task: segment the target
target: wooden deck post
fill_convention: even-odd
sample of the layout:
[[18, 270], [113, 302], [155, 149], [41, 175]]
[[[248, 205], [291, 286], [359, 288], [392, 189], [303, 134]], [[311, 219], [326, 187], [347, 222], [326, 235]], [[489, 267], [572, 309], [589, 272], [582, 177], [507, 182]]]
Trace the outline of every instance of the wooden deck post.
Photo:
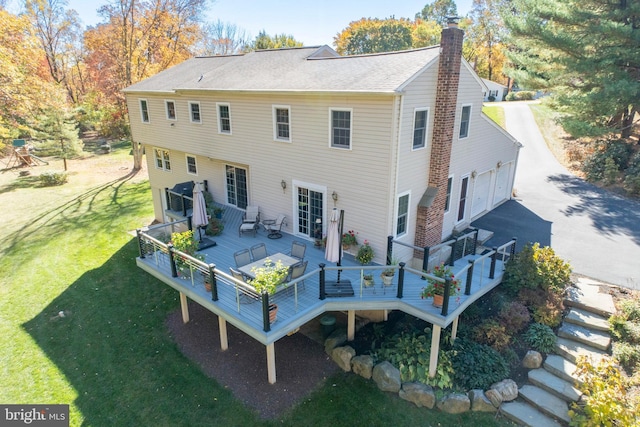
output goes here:
[[353, 341], [355, 337], [355, 310], [348, 310], [348, 321], [347, 340], [349, 341]]
[[452, 343], [454, 342], [457, 336], [457, 332], [459, 317], [456, 317], [453, 321], [452, 325], [452, 329], [451, 338]]
[[437, 370], [438, 357], [440, 336], [441, 332], [441, 326], [433, 325], [431, 345], [430, 353], [429, 370], [429, 377], [431, 378], [435, 377]]
[[180, 302], [182, 314], [183, 323], [188, 323], [190, 319], [189, 317], [188, 302], [187, 297], [184, 293], [180, 292]]
[[266, 346], [267, 360], [268, 378], [268, 382], [273, 385], [276, 381], [276, 376], [275, 353], [275, 343], [271, 343]]
[[221, 348], [223, 351], [228, 349], [227, 321], [223, 318], [224, 317], [218, 316], [219, 322], [219, 328], [220, 342]]

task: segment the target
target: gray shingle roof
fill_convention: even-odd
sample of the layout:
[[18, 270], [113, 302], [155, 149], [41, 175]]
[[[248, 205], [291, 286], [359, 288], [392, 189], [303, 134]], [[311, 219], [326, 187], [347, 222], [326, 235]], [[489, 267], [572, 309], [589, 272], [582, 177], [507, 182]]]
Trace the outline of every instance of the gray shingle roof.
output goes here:
[[339, 57], [326, 57], [327, 51], [332, 52], [328, 47], [299, 48], [257, 51], [242, 55], [230, 56], [199, 57], [190, 59], [158, 74], [126, 88], [124, 92], [144, 92], [153, 91], [168, 92], [185, 90], [240, 91], [260, 92], [265, 91], [355, 92], [393, 93], [401, 89], [403, 85], [419, 72], [432, 63], [439, 53], [439, 46], [413, 50], [380, 54]]

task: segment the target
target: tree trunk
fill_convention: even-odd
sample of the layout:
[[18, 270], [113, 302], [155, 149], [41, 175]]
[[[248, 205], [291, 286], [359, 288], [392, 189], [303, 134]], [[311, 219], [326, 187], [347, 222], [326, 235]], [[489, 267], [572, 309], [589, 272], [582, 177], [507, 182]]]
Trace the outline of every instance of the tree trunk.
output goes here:
[[142, 159], [144, 151], [144, 147], [139, 143], [136, 142], [132, 140], [132, 152], [134, 161], [133, 170], [135, 172], [139, 171], [142, 167]]

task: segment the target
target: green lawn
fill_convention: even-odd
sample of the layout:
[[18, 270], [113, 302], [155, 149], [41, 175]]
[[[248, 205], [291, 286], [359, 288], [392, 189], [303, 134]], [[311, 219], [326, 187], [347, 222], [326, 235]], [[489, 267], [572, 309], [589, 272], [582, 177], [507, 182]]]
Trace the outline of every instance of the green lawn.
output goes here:
[[500, 106], [488, 105], [484, 104], [482, 109], [483, 113], [493, 120], [495, 122], [504, 129], [506, 129], [505, 120], [504, 109]]
[[[240, 426], [303, 425], [307, 426], [402, 425], [420, 426], [507, 425], [505, 421], [496, 421], [493, 414], [467, 414], [451, 416], [417, 407], [391, 394], [380, 392], [373, 383], [351, 374], [339, 374], [329, 379], [313, 394], [279, 420], [262, 421], [215, 381], [205, 376], [195, 364], [183, 356], [169, 336], [164, 322], [168, 314], [179, 307], [177, 293], [136, 267], [134, 259], [137, 253], [136, 243], [129, 231], [149, 223], [153, 215], [149, 185], [143, 178], [127, 176], [119, 161], [131, 166], [126, 144], [109, 155], [87, 160], [100, 166], [85, 168], [91, 172], [73, 172], [79, 161], [70, 161], [70, 182], [60, 187], [42, 188], [34, 177], [22, 177], [6, 172], [0, 176], [0, 199], [8, 219], [0, 224], [2, 240], [0, 263], [0, 333], [3, 340], [0, 352], [3, 385], [0, 389], [0, 403], [70, 403], [71, 426], [194, 426], [199, 425]], [[96, 173], [101, 167], [112, 172], [103, 176]]]

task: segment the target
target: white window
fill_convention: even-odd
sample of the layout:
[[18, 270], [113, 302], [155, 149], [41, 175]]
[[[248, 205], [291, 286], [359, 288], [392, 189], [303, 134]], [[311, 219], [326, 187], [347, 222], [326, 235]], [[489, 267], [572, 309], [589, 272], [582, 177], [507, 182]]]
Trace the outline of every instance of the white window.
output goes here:
[[289, 106], [273, 106], [274, 135], [274, 140], [280, 141], [284, 141], [291, 142], [290, 123], [290, 119], [291, 115]]
[[217, 103], [218, 117], [218, 129], [219, 133], [231, 134], [231, 126], [230, 109], [230, 105], [227, 103]]
[[189, 105], [190, 117], [190, 121], [193, 123], [201, 123], [201, 120], [200, 103], [198, 102], [191, 101], [187, 104]]
[[143, 123], [149, 123], [150, 121], [149, 115], [148, 104], [146, 99], [140, 99], [140, 105], [141, 119]]
[[468, 186], [469, 176], [462, 178], [460, 189], [460, 196], [459, 201], [457, 221], [459, 222], [464, 220], [465, 216], [466, 202], [468, 191]]
[[352, 109], [330, 109], [331, 147], [337, 148], [350, 149], [351, 147], [351, 121]]
[[167, 171], [171, 171], [171, 164], [169, 151], [167, 150], [155, 148], [154, 150], [154, 154], [156, 166], [157, 169], [161, 169]]
[[171, 100], [165, 100], [166, 119], [170, 120], [176, 120], [177, 118], [176, 113], [175, 102]]
[[462, 139], [468, 137], [469, 133], [470, 122], [471, 112], [471, 105], [466, 105], [462, 107], [462, 109], [460, 122], [459, 139]]
[[445, 206], [445, 213], [449, 212], [450, 208], [451, 193], [452, 191], [453, 176], [449, 176], [448, 179], [447, 184], [447, 188]]
[[400, 236], [407, 233], [407, 229], [409, 217], [409, 194], [404, 194], [398, 197], [398, 202], [397, 221], [396, 232], [396, 236]]
[[196, 157], [188, 154], [186, 156], [187, 171], [188, 173], [193, 175], [197, 175], [197, 166]]
[[424, 148], [426, 144], [426, 140], [428, 121], [428, 109], [424, 108], [422, 109], [416, 109], [415, 112], [414, 122], [413, 143], [413, 149]]

